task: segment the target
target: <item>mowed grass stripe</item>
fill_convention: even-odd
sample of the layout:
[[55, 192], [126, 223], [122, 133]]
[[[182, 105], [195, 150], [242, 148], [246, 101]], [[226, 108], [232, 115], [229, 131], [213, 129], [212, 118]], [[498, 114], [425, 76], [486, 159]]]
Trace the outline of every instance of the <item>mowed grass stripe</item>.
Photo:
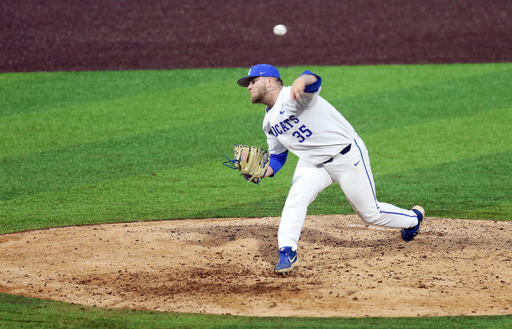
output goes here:
[[65, 108], [55, 109], [2, 118], [0, 122], [0, 156], [6, 157], [44, 151], [59, 148], [146, 133], [159, 130], [177, 128], [188, 125], [195, 124], [198, 128], [202, 123], [218, 120], [231, 115], [242, 115], [248, 112], [239, 109], [236, 104], [242, 101], [237, 99], [221, 106], [223, 99], [227, 98], [227, 83], [219, 83], [206, 86], [210, 93], [197, 92], [197, 87], [192, 87], [122, 98], [103, 102], [91, 103]]
[[196, 87], [202, 90], [204, 84], [235, 80], [247, 70], [237, 69], [228, 70], [222, 69], [211, 69], [203, 70], [188, 69], [184, 70], [112, 71], [90, 72], [45, 72], [0, 74], [0, 117], [44, 111], [57, 108], [71, 107], [88, 103], [100, 102], [170, 90]]
[[[0, 187], [0, 200], [7, 200], [36, 193], [67, 188], [156, 171], [181, 168], [214, 160], [222, 162], [224, 152], [232, 156], [232, 146], [234, 141], [245, 140], [250, 144], [263, 145], [266, 141], [260, 127], [260, 119], [252, 115], [238, 117], [156, 131], [93, 143], [83, 144], [15, 157], [0, 158], [0, 174], [3, 178], [3, 183]], [[253, 142], [243, 137], [246, 133], [260, 137]]]
[[420, 203], [428, 210], [429, 216], [454, 218], [469, 218], [504, 220], [512, 220], [511, 212], [507, 211], [512, 206], [512, 184], [510, 184], [510, 168], [512, 168], [512, 148], [505, 151], [482, 155], [411, 170], [382, 175], [376, 178], [377, 193], [381, 196], [381, 200], [388, 200], [396, 204], [411, 206], [410, 202]]
[[[512, 202], [507, 203], [502, 203], [494, 205], [487, 207], [479, 208], [465, 209], [464, 218], [468, 218], [471, 219], [475, 218], [480, 219], [499, 220], [512, 221], [512, 216], [509, 214], [512, 214]], [[459, 213], [451, 216], [454, 217], [459, 217]]]
[[512, 145], [512, 108], [502, 109], [442, 120], [432, 121], [416, 125], [402, 127], [365, 135], [363, 137], [370, 151], [374, 176], [380, 175], [459, 160], [476, 156], [495, 153], [510, 149]]
[[456, 117], [486, 111], [509, 107], [512, 102], [512, 70], [498, 72], [429, 84], [419, 85], [413, 87], [343, 99], [336, 99], [332, 100], [333, 105], [351, 122], [359, 134], [373, 133], [382, 130], [433, 121], [445, 118]]
[[340, 66], [336, 67], [324, 66], [311, 66], [284, 68], [280, 68], [281, 75], [286, 85], [290, 85], [297, 76], [305, 70], [309, 70], [319, 75], [323, 78], [321, 95], [331, 101], [338, 99], [354, 97], [365, 95], [384, 93], [405, 89], [414, 88], [421, 85], [434, 85], [439, 83], [471, 77], [512, 70], [512, 63], [487, 63], [485, 64], [460, 64], [438, 65], [388, 65], [366, 66]]
[[[276, 209], [283, 203], [289, 188], [294, 160], [289, 168], [277, 178], [265, 180], [260, 186], [250, 183], [240, 177], [238, 172], [221, 165], [222, 159], [220, 154], [217, 160], [204, 163], [160, 171], [140, 173], [129, 177], [107, 180], [92, 184], [76, 186], [59, 190], [43, 191], [39, 193], [0, 202], [0, 212], [6, 221], [1, 225], [0, 234], [19, 230], [83, 224], [187, 218], [198, 218], [242, 216], [262, 216], [265, 209], [266, 214], [277, 215]], [[272, 199], [262, 207], [261, 200]]]

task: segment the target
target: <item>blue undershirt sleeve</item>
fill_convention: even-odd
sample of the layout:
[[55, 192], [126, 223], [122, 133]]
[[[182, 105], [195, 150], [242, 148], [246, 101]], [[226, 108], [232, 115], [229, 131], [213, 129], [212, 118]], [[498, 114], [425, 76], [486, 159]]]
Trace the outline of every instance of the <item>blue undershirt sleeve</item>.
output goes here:
[[271, 154], [269, 165], [272, 169], [273, 171], [273, 175], [269, 177], [274, 176], [283, 166], [285, 163], [287, 159], [288, 153], [288, 151], [285, 152], [280, 154]]
[[304, 71], [301, 75], [307, 74], [316, 76], [318, 80], [314, 83], [310, 85], [307, 85], [304, 91], [304, 92], [309, 93], [313, 93], [318, 92], [321, 86], [322, 79], [321, 78], [321, 77], [315, 74], [308, 70], [306, 71]]

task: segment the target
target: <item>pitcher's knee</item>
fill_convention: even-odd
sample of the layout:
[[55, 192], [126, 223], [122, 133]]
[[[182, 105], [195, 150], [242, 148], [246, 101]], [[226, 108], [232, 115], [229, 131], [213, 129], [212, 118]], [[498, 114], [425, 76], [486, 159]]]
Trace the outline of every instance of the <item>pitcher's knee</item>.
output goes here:
[[374, 211], [368, 212], [358, 212], [358, 216], [366, 223], [374, 225], [381, 225], [382, 217], [382, 213], [378, 210]]

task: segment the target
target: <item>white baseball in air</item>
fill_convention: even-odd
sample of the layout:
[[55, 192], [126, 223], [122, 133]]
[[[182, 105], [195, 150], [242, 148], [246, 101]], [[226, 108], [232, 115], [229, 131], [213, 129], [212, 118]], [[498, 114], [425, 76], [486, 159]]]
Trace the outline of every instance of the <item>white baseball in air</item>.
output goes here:
[[279, 24], [280, 25], [276, 25], [273, 29], [273, 33], [277, 36], [281, 36], [286, 34], [287, 33], [287, 29], [285, 25]]

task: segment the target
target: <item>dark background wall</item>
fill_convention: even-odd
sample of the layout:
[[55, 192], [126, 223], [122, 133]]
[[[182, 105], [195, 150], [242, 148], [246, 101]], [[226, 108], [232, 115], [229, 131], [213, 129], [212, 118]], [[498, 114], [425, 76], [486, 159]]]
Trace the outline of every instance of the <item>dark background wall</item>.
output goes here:
[[[206, 0], [139, 0], [1, 0], [0, 5], [0, 72], [154, 69], [232, 67], [248, 67], [261, 61], [280, 66], [309, 65], [344, 65], [367, 64], [512, 62], [512, 0], [360, 0], [356, 1], [280, 0], [257, 1], [235, 0], [216, 1]], [[275, 24], [286, 24], [289, 32], [283, 37], [273, 36], [272, 29]]]

